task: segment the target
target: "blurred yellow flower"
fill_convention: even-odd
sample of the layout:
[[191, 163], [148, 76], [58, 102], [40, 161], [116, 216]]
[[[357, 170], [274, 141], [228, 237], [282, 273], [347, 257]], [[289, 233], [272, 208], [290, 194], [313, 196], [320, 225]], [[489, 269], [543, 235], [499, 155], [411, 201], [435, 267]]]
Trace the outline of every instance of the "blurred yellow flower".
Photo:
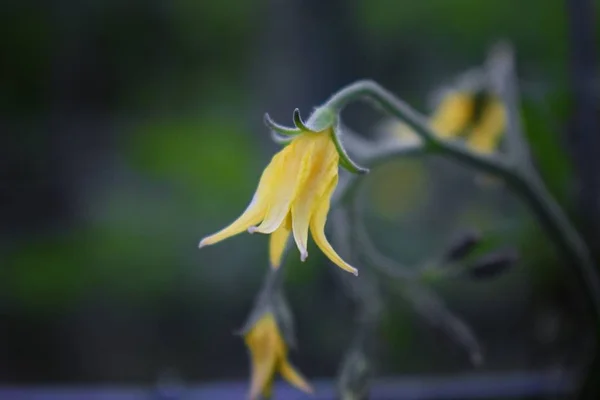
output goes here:
[[[448, 94], [444, 97], [430, 118], [431, 127], [442, 138], [447, 139], [464, 137], [467, 146], [480, 153], [487, 154], [494, 152], [498, 146], [502, 135], [506, 127], [507, 120], [505, 107], [497, 97], [488, 94], [480, 96], [472, 92], [456, 91]], [[394, 136], [406, 144], [412, 144], [420, 141], [416, 133], [404, 123], [396, 123], [393, 128]]]
[[498, 146], [501, 136], [505, 129], [507, 122], [506, 109], [499, 99], [495, 98], [491, 98], [485, 103], [478, 120], [473, 126], [467, 140], [467, 145], [472, 148], [482, 153], [488, 154], [494, 152]]
[[274, 316], [271, 312], [267, 312], [260, 318], [248, 332], [244, 335], [246, 344], [250, 351], [252, 372], [251, 375], [251, 385], [249, 395], [250, 400], [258, 399], [259, 394], [266, 398], [271, 398], [272, 387], [275, 377], [275, 373], [279, 372], [282, 377], [295, 387], [307, 393], [312, 393], [313, 389], [310, 385], [290, 363], [287, 359], [287, 354], [288, 350], [285, 342], [281, 334]]
[[324, 229], [330, 205], [330, 200], [338, 181], [338, 168], [340, 157], [332, 136], [332, 127], [319, 132], [305, 131], [294, 136], [286, 147], [275, 155], [262, 174], [255, 194], [250, 204], [242, 215], [230, 225], [218, 232], [203, 239], [200, 243], [199, 247], [213, 244], [247, 230], [251, 233], [255, 232], [270, 234], [270, 262], [275, 269], [280, 265], [285, 246], [292, 232], [303, 262], [308, 256], [307, 246], [309, 229], [316, 244], [331, 261], [341, 268], [356, 275], [357, 270], [344, 261], [334, 250], [325, 236]]
[[464, 92], [454, 92], [445, 96], [439, 104], [430, 120], [431, 127], [443, 138], [450, 138], [458, 136], [469, 124], [472, 120], [474, 114], [475, 106], [474, 96]]

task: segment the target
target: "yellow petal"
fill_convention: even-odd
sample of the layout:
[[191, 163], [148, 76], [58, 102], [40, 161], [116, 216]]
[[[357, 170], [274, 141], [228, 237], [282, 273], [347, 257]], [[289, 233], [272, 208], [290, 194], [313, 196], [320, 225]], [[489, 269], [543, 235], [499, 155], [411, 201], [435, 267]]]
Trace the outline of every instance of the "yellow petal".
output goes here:
[[338, 177], [336, 176], [320, 200], [316, 208], [310, 224], [310, 229], [315, 242], [324, 254], [334, 263], [341, 268], [358, 276], [358, 271], [347, 263], [337, 254], [328, 241], [325, 235], [324, 230], [328, 212], [330, 207], [330, 199], [337, 184]]
[[278, 355], [277, 338], [278, 333], [274, 318], [271, 314], [267, 314], [261, 318], [246, 336], [245, 341], [250, 351], [252, 372], [251, 375], [251, 385], [249, 395], [249, 399], [256, 399], [264, 391], [269, 389], [269, 385], [273, 379]]
[[438, 133], [440, 137], [447, 138], [458, 136], [468, 125], [472, 117], [474, 110], [474, 99], [467, 93], [449, 93], [444, 98], [436, 109], [430, 121], [432, 128]]
[[274, 381], [275, 381], [275, 377], [273, 374], [262, 390], [261, 393], [262, 398], [267, 399], [271, 399], [272, 397]]
[[492, 153], [497, 147], [502, 134], [504, 132], [506, 124], [506, 115], [504, 106], [499, 100], [492, 100], [484, 109], [479, 122], [473, 128], [467, 140], [467, 145], [479, 152], [487, 154]]
[[270, 190], [274, 173], [279, 167], [279, 158], [276, 154], [270, 163], [264, 171], [260, 179], [257, 189], [251, 202], [241, 216], [228, 226], [220, 231], [202, 239], [199, 245], [200, 248], [204, 246], [211, 245], [218, 242], [240, 233], [259, 222], [263, 219], [267, 209]]
[[304, 183], [299, 189], [299, 191], [292, 205], [292, 221], [294, 238], [297, 246], [301, 254], [301, 260], [304, 262], [308, 255], [307, 248], [309, 224], [316, 205], [328, 188], [329, 184], [338, 173], [339, 156], [334, 145], [328, 137], [323, 135], [324, 140], [318, 141], [318, 148], [314, 150], [312, 162], [308, 175]]
[[246, 210], [241, 216], [227, 227], [216, 233], [202, 239], [199, 245], [200, 248], [209, 245], [211, 245], [223, 240], [240, 233], [259, 222], [263, 217], [266, 210], [266, 205], [258, 203], [256, 197], [255, 197]]
[[261, 393], [269, 390], [269, 387], [273, 380], [275, 369], [275, 357], [271, 357], [260, 362], [252, 361], [252, 370], [251, 385], [249, 393], [249, 399], [257, 399]]
[[297, 137], [287, 146], [281, 151], [282, 159], [273, 179], [268, 210], [264, 219], [258, 227], [250, 229], [253, 231], [263, 233], [272, 233], [280, 226], [290, 209], [290, 205], [294, 198], [297, 192], [299, 184], [305, 179], [312, 154], [312, 148], [314, 144], [310, 137], [305, 136], [310, 134], [302, 134]]
[[313, 389], [311, 385], [307, 381], [287, 360], [283, 360], [280, 365], [280, 373], [284, 379], [297, 388], [307, 393], [313, 393]]
[[270, 237], [269, 249], [270, 257], [270, 261], [272, 268], [278, 268], [281, 263], [281, 259], [287, 243], [291, 230], [291, 215], [289, 214], [285, 221], [281, 224], [279, 228], [272, 233]]

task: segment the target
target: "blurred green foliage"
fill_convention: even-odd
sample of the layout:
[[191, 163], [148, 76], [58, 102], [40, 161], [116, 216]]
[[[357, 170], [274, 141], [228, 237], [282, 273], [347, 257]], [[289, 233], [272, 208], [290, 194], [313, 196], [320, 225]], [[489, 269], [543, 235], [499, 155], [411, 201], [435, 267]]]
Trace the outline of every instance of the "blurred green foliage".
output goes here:
[[[311, 89], [336, 85], [325, 72], [294, 81], [292, 71], [277, 56], [287, 57], [290, 45], [283, 39], [296, 38], [299, 71], [332, 70], [345, 80], [363, 75], [385, 83], [423, 112], [430, 94], [462, 71], [483, 61], [488, 46], [505, 37], [516, 45], [523, 101], [522, 116], [535, 161], [552, 193], [571, 211], [573, 171], [564, 143], [571, 107], [567, 70], [568, 45], [563, 0], [429, 0], [425, 1], [359, 0], [325, 6], [320, 2], [290, 2], [298, 12], [289, 12], [269, 3], [233, 0], [209, 1], [108, 1], [100, 2], [63, 1], [36, 7], [14, 1], [4, 5], [0, 26], [0, 52], [5, 55], [0, 91], [0, 105], [7, 119], [17, 121], [14, 147], [31, 169], [62, 174], [56, 181], [42, 183], [65, 188], [63, 202], [69, 205], [69, 215], [18, 236], [5, 231], [9, 248], [3, 252], [3, 290], [13, 313], [68, 315], [86, 302], [105, 300], [110, 304], [156, 307], [155, 319], [170, 317], [169, 300], [183, 308], [183, 341], [173, 362], [189, 375], [208, 379], [240, 377], [246, 373], [241, 346], [229, 331], [242, 322], [267, 266], [266, 237], [246, 235], [198, 252], [197, 241], [234, 219], [244, 209], [275, 146], [266, 147], [268, 131], [258, 124], [262, 112], [278, 104], [280, 86], [290, 90], [288, 94], [317, 104], [325, 99], [311, 97]], [[435, 285], [459, 315], [463, 313], [485, 340], [496, 344], [489, 354], [492, 366], [500, 364], [506, 346], [525, 343], [529, 333], [510, 337], [512, 328], [532, 325], [535, 296], [553, 298], [565, 271], [553, 248], [525, 208], [497, 184], [477, 186], [474, 175], [438, 159], [406, 159], [372, 172], [368, 229], [382, 251], [413, 265], [441, 251], [457, 230], [477, 226], [487, 235], [483, 250], [509, 244], [519, 248], [523, 264], [492, 283], [444, 282]], [[301, 348], [298, 366], [314, 375], [332, 375], [351, 336], [353, 317], [349, 301], [331, 276], [333, 269], [311, 243], [307, 263], [300, 263], [294, 249], [287, 261], [290, 302], [296, 316]], [[382, 328], [382, 347], [389, 346], [382, 370], [397, 373], [468, 368], [448, 346], [442, 350], [431, 345], [435, 337], [404, 301], [392, 296]], [[330, 37], [312, 37], [314, 16], [324, 14], [330, 23], [320, 31], [333, 37], [347, 25], [355, 65], [328, 65], [343, 56]], [[87, 125], [73, 133], [64, 133], [51, 123], [65, 118], [67, 127], [90, 115]], [[164, 362], [160, 357], [139, 355], [141, 364]], [[108, 121], [110, 128], [96, 132], [96, 123]], [[100, 366], [89, 374], [100, 376], [109, 369]], [[18, 192], [22, 186], [10, 183], [6, 190]], [[502, 333], [508, 335], [507, 344], [497, 344]], [[547, 358], [565, 350], [556, 346]], [[101, 154], [87, 163], [86, 154]], [[363, 119], [359, 111], [352, 118]]]

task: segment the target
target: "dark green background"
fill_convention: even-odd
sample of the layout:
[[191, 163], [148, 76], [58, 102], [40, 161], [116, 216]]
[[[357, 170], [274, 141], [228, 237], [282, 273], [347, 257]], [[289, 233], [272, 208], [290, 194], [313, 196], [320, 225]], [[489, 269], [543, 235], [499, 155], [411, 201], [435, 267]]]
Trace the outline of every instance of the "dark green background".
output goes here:
[[[191, 381], [209, 381], [247, 377], [248, 362], [243, 342], [231, 333], [243, 324], [267, 267], [267, 237], [243, 235], [199, 251], [197, 241], [233, 220], [244, 209], [268, 160], [277, 149], [261, 122], [266, 111], [283, 124], [291, 124], [292, 109], [299, 107], [304, 115], [342, 86], [362, 77], [378, 80], [422, 112], [430, 112], [429, 96], [464, 71], [483, 62], [489, 48], [499, 39], [509, 39], [516, 47], [525, 126], [536, 164], [551, 191], [577, 222], [586, 221], [586, 211], [578, 207], [569, 140], [572, 109], [565, 4], [558, 0], [521, 0], [186, 1], [61, 1], [48, 2], [8, 1], [0, 5], [0, 125], [0, 360], [0, 382], [151, 382], [168, 369]], [[513, 245], [521, 252], [522, 262], [509, 273], [492, 282], [443, 281], [435, 286], [452, 310], [469, 322], [480, 338], [488, 357], [484, 369], [500, 371], [579, 365], [589, 345], [589, 322], [576, 281], [525, 208], [503, 186], [477, 186], [474, 173], [445, 160], [427, 158], [423, 161], [404, 160], [383, 167], [368, 178], [372, 186], [368, 229], [381, 250], [411, 265], [442, 250], [457, 231], [479, 226], [490, 246]], [[311, 258], [302, 265], [294, 251], [288, 261], [287, 294], [296, 319], [299, 350], [291, 358], [309, 378], [333, 376], [352, 336], [354, 305], [338, 283], [338, 271], [312, 245]], [[472, 368], [461, 349], [428, 326], [401, 298], [389, 294], [379, 339], [379, 373], [386, 375], [471, 372]], [[349, 107], [344, 121], [368, 138], [380, 116], [364, 105]]]

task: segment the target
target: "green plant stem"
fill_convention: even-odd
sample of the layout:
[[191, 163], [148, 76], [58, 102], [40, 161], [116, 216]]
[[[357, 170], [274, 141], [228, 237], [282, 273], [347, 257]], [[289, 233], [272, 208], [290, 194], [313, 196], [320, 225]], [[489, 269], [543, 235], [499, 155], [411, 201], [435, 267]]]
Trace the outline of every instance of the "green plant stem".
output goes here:
[[[593, 309], [596, 323], [600, 325], [600, 281], [589, 251], [578, 233], [543, 184], [535, 172], [531, 170], [523, 171], [519, 170], [496, 157], [480, 155], [471, 151], [461, 144], [442, 140], [429, 128], [426, 118], [375, 82], [367, 80], [354, 83], [342, 89], [331, 97], [325, 105], [339, 112], [349, 103], [359, 100], [368, 100], [384, 111], [408, 124], [423, 140], [423, 145], [408, 149], [386, 150], [372, 156], [362, 162], [368, 169], [407, 153], [416, 154], [420, 153], [439, 154], [500, 178], [529, 206], [551, 238], [564, 255], [567, 261], [575, 266], [578, 277], [585, 288], [588, 299]], [[359, 180], [354, 179], [343, 188], [344, 192], [338, 196], [342, 200], [354, 191]]]
[[283, 301], [280, 297], [283, 291], [284, 271], [283, 272], [284, 265], [282, 264], [276, 269], [269, 266], [266, 272], [260, 289], [254, 301], [254, 304], [242, 328], [236, 333], [243, 334], [253, 327], [256, 322], [260, 319], [265, 312], [273, 312], [278, 301]]

